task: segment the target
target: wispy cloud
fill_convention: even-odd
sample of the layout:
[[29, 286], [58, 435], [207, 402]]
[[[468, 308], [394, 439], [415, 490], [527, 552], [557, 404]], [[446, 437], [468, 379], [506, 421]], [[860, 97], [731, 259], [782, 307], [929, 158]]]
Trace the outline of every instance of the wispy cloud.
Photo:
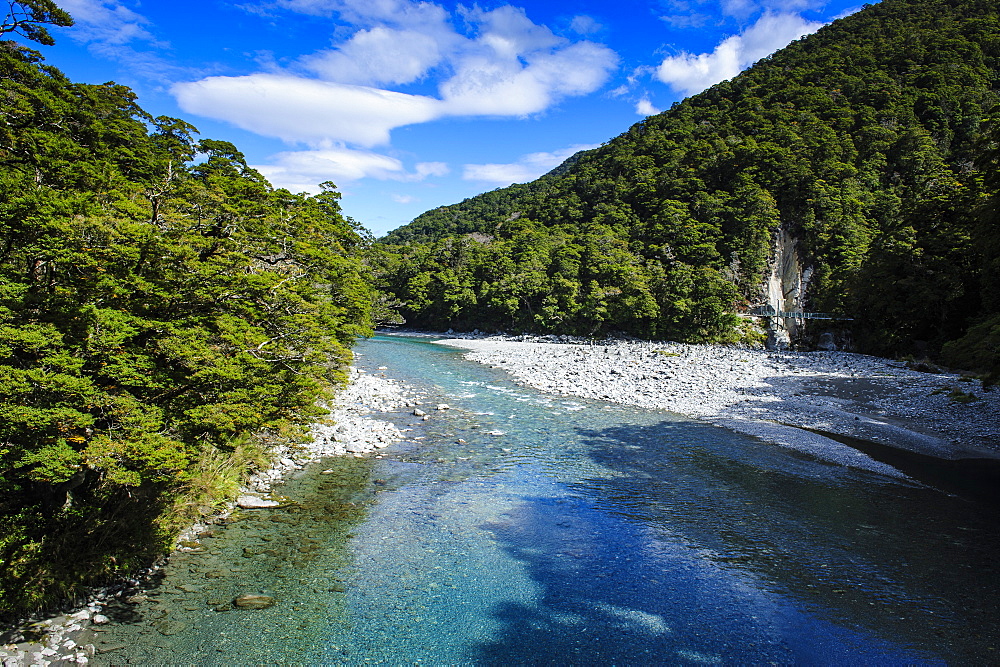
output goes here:
[[148, 19], [115, 0], [60, 0], [60, 6], [72, 15], [76, 23], [73, 35], [78, 40], [107, 45], [121, 45], [136, 41], [157, 42], [156, 38], [147, 28], [150, 24]]
[[314, 147], [328, 146], [335, 142], [347, 142], [366, 147], [388, 143], [391, 129], [409, 124], [426, 122], [441, 116], [441, 102], [429, 97], [405, 94], [376, 88], [335, 83], [277, 74], [255, 74], [241, 77], [209, 77], [195, 82], [176, 84], [171, 90], [182, 109], [189, 113], [227, 121], [237, 126], [262, 135], [276, 137], [291, 143], [304, 143]]
[[735, 76], [742, 70], [791, 42], [819, 29], [823, 23], [806, 20], [797, 14], [787, 13], [765, 13], [749, 28], [740, 34], [729, 37], [718, 44], [711, 53], [692, 54], [685, 52], [664, 59], [656, 70], [656, 77], [677, 91], [689, 95], [697, 93], [715, 84]]
[[[506, 5], [489, 11], [476, 7], [459, 9], [458, 16], [450, 16], [437, 4], [404, 0], [375, 0], [369, 3], [352, 0], [278, 0], [280, 7], [321, 15], [338, 14], [363, 26], [334, 48], [302, 56], [293, 68], [234, 77], [216, 76], [174, 85], [172, 91], [183, 111], [225, 121], [256, 133], [320, 149], [339, 142], [367, 148], [389, 142], [392, 129], [454, 116], [494, 116], [521, 117], [543, 112], [565, 98], [589, 94], [601, 87], [618, 64], [618, 56], [606, 46], [588, 41], [571, 41], [530, 20], [522, 9]], [[391, 88], [434, 75], [437, 81], [437, 96], [415, 95]], [[467, 31], [461, 34], [451, 24], [460, 17]]]
[[571, 20], [570, 27], [573, 31], [581, 35], [591, 35], [601, 31], [605, 27], [593, 18], [587, 15], [577, 15]]
[[712, 19], [710, 15], [699, 13], [693, 13], [689, 14], [672, 14], [662, 16], [659, 18], [674, 28], [684, 29], [693, 28], [700, 28], [704, 26]]
[[417, 163], [412, 171], [408, 171], [401, 160], [391, 156], [369, 151], [357, 150], [341, 146], [326, 149], [282, 152], [272, 156], [267, 164], [252, 165], [277, 187], [283, 187], [295, 192], [319, 193], [318, 183], [329, 180], [341, 183], [356, 181], [365, 178], [406, 182], [422, 181], [431, 176], [445, 176], [448, 172], [447, 164], [436, 162]]
[[161, 78], [165, 75], [180, 74], [181, 70], [160, 55], [161, 51], [169, 48], [169, 44], [157, 38], [151, 30], [152, 24], [147, 18], [116, 0], [60, 0], [59, 5], [74, 18], [75, 25], [67, 30], [67, 34], [75, 41], [86, 44], [90, 51], [105, 58], [128, 63], [132, 71], [154, 78]]
[[597, 147], [597, 145], [581, 145], [571, 146], [555, 152], [540, 152], [528, 154], [523, 156], [513, 163], [501, 164], [465, 164], [463, 174], [463, 179], [471, 181], [478, 181], [505, 186], [514, 183], [521, 183], [533, 180], [553, 169], [577, 152]]

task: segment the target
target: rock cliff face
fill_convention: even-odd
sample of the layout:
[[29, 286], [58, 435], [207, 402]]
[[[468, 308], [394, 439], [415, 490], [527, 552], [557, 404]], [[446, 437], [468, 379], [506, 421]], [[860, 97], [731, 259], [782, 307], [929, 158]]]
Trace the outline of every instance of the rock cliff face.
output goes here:
[[[803, 311], [809, 282], [814, 268], [805, 265], [798, 250], [798, 241], [783, 227], [775, 234], [770, 263], [770, 272], [764, 285], [766, 304], [778, 312]], [[801, 320], [773, 317], [768, 319], [768, 347], [772, 349], [783, 349], [788, 347], [798, 334], [802, 324]]]

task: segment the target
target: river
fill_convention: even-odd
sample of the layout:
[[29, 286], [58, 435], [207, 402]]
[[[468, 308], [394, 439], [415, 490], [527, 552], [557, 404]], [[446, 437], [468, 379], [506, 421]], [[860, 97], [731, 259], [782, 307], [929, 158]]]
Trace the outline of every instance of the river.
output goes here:
[[[549, 396], [513, 384], [503, 372], [462, 360], [459, 351], [418, 338], [378, 337], [358, 343], [358, 366], [394, 377], [427, 393], [432, 418], [422, 422], [405, 411], [389, 416], [411, 439], [364, 458], [327, 459], [292, 476], [276, 491], [290, 500], [283, 508], [246, 511], [201, 538], [196, 553], [174, 554], [144, 603], [107, 607], [114, 622], [95, 632], [96, 664], [735, 664], [961, 664], [998, 662], [1000, 582], [996, 567], [1000, 534], [996, 506], [939, 491], [929, 485], [844, 467], [673, 414]], [[274, 596], [276, 605], [264, 610], [232, 609], [231, 599], [246, 592]]]

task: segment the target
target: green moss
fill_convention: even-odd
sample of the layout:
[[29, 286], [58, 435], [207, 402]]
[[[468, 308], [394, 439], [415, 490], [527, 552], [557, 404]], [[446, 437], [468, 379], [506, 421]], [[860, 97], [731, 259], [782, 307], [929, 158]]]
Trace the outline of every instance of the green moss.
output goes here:
[[965, 392], [955, 387], [948, 395], [950, 402], [966, 404], [981, 400], [980, 398], [970, 392], [970, 393]]

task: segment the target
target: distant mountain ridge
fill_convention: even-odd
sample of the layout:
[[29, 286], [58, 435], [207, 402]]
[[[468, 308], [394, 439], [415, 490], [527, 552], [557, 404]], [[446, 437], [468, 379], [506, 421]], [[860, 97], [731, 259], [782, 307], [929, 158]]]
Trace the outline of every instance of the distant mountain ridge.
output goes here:
[[1000, 99], [1000, 22], [997, 2], [982, 0], [883, 0], [795, 42], [737, 76], [637, 124], [599, 148], [581, 153], [537, 181], [496, 190], [426, 213], [384, 238], [388, 260], [381, 286], [400, 302], [405, 319], [417, 326], [546, 331], [587, 334], [617, 331], [641, 336], [702, 340], [732, 340], [739, 324], [730, 314], [760, 303], [836, 312], [855, 318], [854, 341], [862, 349], [889, 354], [913, 348], [935, 350], [996, 310], [989, 294], [994, 228], [983, 221], [996, 192], [982, 177], [997, 167], [982, 161], [992, 154], [988, 118]]

